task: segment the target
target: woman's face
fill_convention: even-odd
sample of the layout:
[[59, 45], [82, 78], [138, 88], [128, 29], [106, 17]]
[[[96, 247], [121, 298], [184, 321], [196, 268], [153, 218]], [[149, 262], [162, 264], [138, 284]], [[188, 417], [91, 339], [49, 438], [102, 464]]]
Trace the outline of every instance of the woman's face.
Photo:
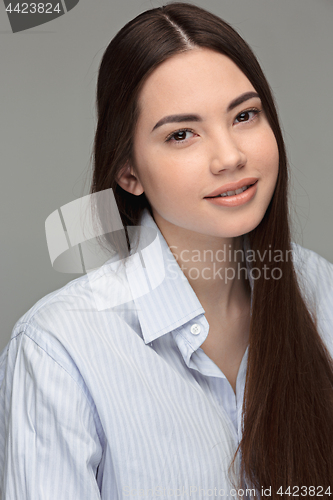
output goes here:
[[[277, 179], [279, 158], [276, 140], [265, 115], [259, 97], [248, 95], [246, 100], [237, 104], [235, 100], [248, 93], [256, 93], [252, 84], [236, 65], [226, 56], [208, 49], [196, 49], [172, 57], [158, 67], [149, 77], [142, 88], [139, 98], [140, 113], [134, 137], [134, 171], [137, 177], [136, 194], [144, 191], [151, 205], [155, 220], [163, 234], [163, 228], [177, 228], [207, 235], [227, 238], [242, 235], [254, 229], [261, 221], [272, 197]], [[249, 184], [254, 185], [240, 194], [232, 192], [230, 196], [211, 198], [218, 193], [242, 188]]]

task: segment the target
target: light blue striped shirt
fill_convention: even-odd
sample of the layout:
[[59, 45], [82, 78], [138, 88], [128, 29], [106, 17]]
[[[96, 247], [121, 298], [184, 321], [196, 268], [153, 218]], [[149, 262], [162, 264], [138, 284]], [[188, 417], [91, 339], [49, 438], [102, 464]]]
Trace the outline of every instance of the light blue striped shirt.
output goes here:
[[[137, 254], [122, 278], [117, 278], [111, 264], [100, 271], [83, 276], [41, 299], [15, 325], [10, 341], [0, 356], [0, 499], [7, 500], [114, 500], [129, 498], [223, 498], [234, 497], [225, 473], [241, 437], [241, 417], [247, 360], [246, 350], [237, 376], [236, 395], [222, 372], [200, 347], [208, 333], [208, 324], [201, 304], [178, 265], [151, 216], [146, 210], [140, 224], [157, 230], [157, 246], [153, 253], [144, 253], [144, 268]], [[294, 244], [294, 261], [306, 300], [316, 304], [319, 330], [333, 355], [333, 265], [313, 252]], [[162, 280], [157, 280], [161, 267], [161, 256], [165, 272]], [[118, 304], [114, 302], [123, 292], [126, 296]]]

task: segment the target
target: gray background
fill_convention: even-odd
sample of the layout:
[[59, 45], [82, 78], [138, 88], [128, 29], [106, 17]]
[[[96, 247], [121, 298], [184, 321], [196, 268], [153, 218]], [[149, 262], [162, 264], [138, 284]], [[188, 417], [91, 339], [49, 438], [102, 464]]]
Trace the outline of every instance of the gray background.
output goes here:
[[[122, 0], [80, 0], [79, 4], [67, 14], [46, 24], [18, 33], [12, 34], [3, 2], [0, 2], [0, 56], [1, 78], [0, 88], [1, 202], [1, 316], [0, 351], [5, 347], [15, 322], [40, 298], [78, 276], [57, 273], [51, 266], [45, 239], [44, 223], [49, 214], [61, 206], [88, 193], [91, 170], [90, 158], [96, 122], [95, 107], [95, 90], [98, 68], [103, 53], [110, 40], [123, 25], [142, 11], [162, 5], [164, 1]], [[332, 232], [333, 200], [332, 192], [333, 178], [333, 105], [332, 92], [333, 70], [333, 0], [196, 0], [195, 4], [212, 11], [233, 25], [251, 46], [259, 60], [275, 94], [288, 150], [292, 174], [291, 191], [292, 196], [293, 240], [333, 261], [333, 241]]]

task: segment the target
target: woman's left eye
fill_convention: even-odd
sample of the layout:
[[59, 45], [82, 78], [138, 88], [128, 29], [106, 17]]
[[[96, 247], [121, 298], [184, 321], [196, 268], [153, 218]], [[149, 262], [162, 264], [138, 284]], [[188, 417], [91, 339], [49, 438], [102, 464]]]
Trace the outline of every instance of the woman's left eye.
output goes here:
[[237, 123], [249, 122], [253, 120], [258, 116], [261, 111], [257, 108], [252, 108], [247, 110], [246, 110], [237, 115], [236, 120], [241, 120]]

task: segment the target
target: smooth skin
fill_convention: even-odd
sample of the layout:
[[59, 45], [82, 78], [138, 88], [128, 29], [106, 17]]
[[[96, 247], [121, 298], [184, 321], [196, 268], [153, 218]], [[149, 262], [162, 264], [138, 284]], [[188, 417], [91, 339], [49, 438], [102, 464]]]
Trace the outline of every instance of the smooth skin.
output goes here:
[[[227, 281], [214, 274], [214, 269], [224, 267], [236, 269], [237, 262], [229, 261], [220, 263], [220, 248], [241, 249], [241, 236], [255, 228], [262, 220], [273, 194], [277, 180], [279, 159], [277, 143], [266, 117], [259, 97], [252, 97], [228, 111], [229, 104], [242, 94], [256, 91], [245, 75], [227, 56], [205, 48], [196, 48], [172, 57], [157, 67], [144, 84], [139, 97], [139, 117], [134, 137], [134, 164], [127, 163], [121, 171], [118, 180], [119, 186], [135, 195], [145, 194], [151, 205], [155, 221], [205, 310], [210, 332], [201, 347], [226, 376], [235, 392], [238, 369], [248, 343], [250, 316], [250, 291], [243, 274]], [[233, 207], [215, 205], [206, 198], [211, 192], [225, 185], [249, 177], [258, 179], [255, 196], [245, 204]], [[165, 117], [178, 114], [197, 115], [196, 119], [188, 119], [179, 123], [166, 123], [155, 128], [156, 124]], [[204, 252], [208, 249], [213, 251], [213, 258], [204, 259]], [[198, 263], [198, 250], [202, 258]]]

